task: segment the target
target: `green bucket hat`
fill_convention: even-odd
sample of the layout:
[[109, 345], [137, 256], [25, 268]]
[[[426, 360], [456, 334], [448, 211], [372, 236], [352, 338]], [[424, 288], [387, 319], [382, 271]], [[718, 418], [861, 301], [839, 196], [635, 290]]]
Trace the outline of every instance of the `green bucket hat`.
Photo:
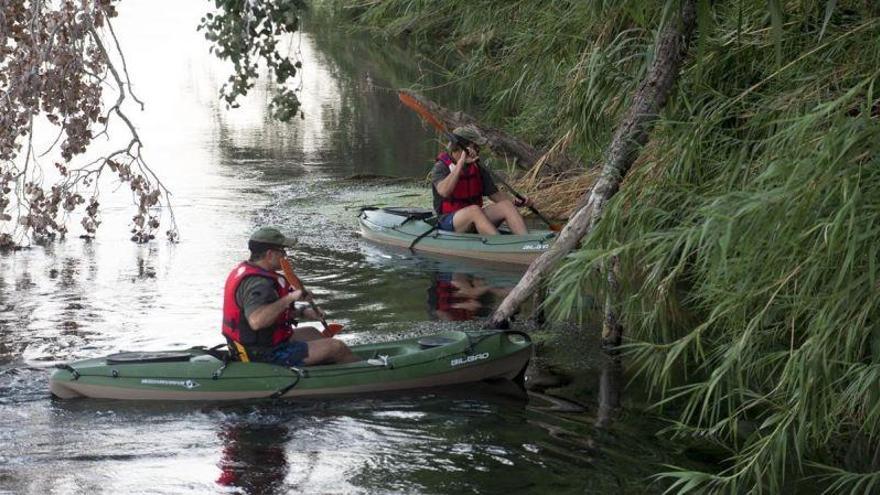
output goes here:
[[452, 134], [458, 137], [473, 143], [481, 146], [487, 144], [487, 139], [481, 136], [479, 132], [472, 126], [467, 125], [455, 128], [452, 132]]
[[293, 247], [297, 242], [295, 238], [290, 237], [285, 237], [278, 229], [271, 227], [261, 227], [252, 233], [249, 240], [255, 242], [277, 246], [286, 247]]

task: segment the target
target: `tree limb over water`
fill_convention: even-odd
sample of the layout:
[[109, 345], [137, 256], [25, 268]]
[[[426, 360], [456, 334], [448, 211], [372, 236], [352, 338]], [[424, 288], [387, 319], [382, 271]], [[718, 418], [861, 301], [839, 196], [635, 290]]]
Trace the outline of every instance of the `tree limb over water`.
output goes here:
[[450, 110], [419, 94], [408, 90], [399, 90], [417, 101], [445, 124], [450, 129], [467, 125], [477, 128], [482, 136], [487, 139], [487, 146], [497, 155], [508, 161], [514, 163], [519, 169], [528, 170], [537, 166], [537, 176], [561, 176], [577, 174], [583, 172], [583, 166], [576, 161], [562, 154], [551, 151], [543, 152], [499, 129], [485, 125], [472, 116], [463, 112]]
[[[168, 208], [171, 223], [165, 234], [172, 242], [179, 236], [170, 204], [170, 191], [148, 165], [142, 155], [143, 142], [126, 109], [132, 99], [143, 110], [144, 104], [133, 94], [125, 59], [109, 20], [117, 15], [116, 0], [92, 0], [80, 2], [29, 2], [25, 0], [0, 0], [0, 223], [0, 248], [11, 248], [32, 241], [39, 243], [67, 236], [69, 217], [79, 213], [86, 238], [94, 236], [99, 225], [99, 183], [107, 170], [130, 187], [136, 211], [131, 221], [131, 240], [143, 243], [155, 238], [164, 206]], [[272, 72], [276, 91], [270, 106], [274, 118], [285, 121], [302, 116], [297, 95], [300, 88], [291, 83], [301, 66], [297, 49], [287, 50], [288, 37], [299, 28], [300, 0], [271, 0], [263, 2], [229, 2], [217, 0], [215, 12], [206, 14], [198, 28], [204, 32], [214, 55], [233, 64], [233, 73], [220, 92], [228, 107], [236, 107], [238, 97], [246, 95], [256, 82], [261, 62]], [[108, 137], [114, 120], [128, 133], [119, 149], [99, 155], [86, 156], [96, 137]], [[46, 128], [57, 127], [57, 138], [44, 150], [39, 150]], [[105, 101], [106, 87], [118, 94], [114, 102]]]
[[636, 89], [630, 108], [619, 125], [607, 150], [601, 173], [595, 184], [584, 196], [585, 203], [568, 222], [551, 248], [534, 262], [516, 286], [501, 303], [491, 316], [487, 325], [493, 328], [502, 328], [508, 326], [511, 317], [524, 301], [531, 297], [562, 260], [578, 243], [582, 238], [590, 233], [599, 221], [607, 203], [617, 192], [623, 179], [638, 156], [639, 150], [647, 142], [650, 131], [659, 111], [663, 108], [676, 81], [696, 24], [695, 0], [684, 0], [679, 18], [669, 23], [663, 30], [656, 44], [656, 56], [645, 77]]
[[[143, 242], [152, 239], [160, 223], [156, 207], [170, 204], [170, 193], [143, 159], [141, 152], [143, 144], [132, 122], [125, 113], [124, 104], [129, 96], [143, 108], [142, 104], [132, 93], [124, 58], [109, 20], [117, 15], [113, 0], [86, 2], [27, 2], [23, 0], [1, 1], [0, 28], [0, 220], [5, 228], [0, 233], [0, 248], [14, 247], [18, 236], [42, 242], [66, 236], [68, 217], [81, 208], [81, 224], [87, 236], [93, 236], [99, 225], [98, 182], [107, 169], [130, 187], [136, 212], [132, 219], [132, 241]], [[129, 133], [126, 146], [77, 164], [75, 158], [82, 156], [97, 137], [106, 135], [112, 120], [118, 120]], [[44, 123], [58, 128], [58, 135], [47, 149], [38, 151], [35, 130], [45, 127]], [[119, 92], [115, 102], [107, 109], [104, 103], [105, 86]], [[178, 235], [172, 212], [167, 236], [174, 241]], [[49, 181], [42, 161], [53, 162], [48, 172], [56, 176]], [[112, 58], [121, 61], [123, 71], [117, 70]]]

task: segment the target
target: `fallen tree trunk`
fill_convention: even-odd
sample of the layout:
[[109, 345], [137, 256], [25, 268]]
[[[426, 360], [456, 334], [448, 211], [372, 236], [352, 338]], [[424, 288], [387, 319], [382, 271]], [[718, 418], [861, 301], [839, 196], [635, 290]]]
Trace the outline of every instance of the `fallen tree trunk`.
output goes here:
[[618, 190], [621, 182], [635, 161], [642, 146], [647, 142], [650, 130], [657, 118], [658, 112], [663, 108], [678, 77], [679, 71], [686, 54], [696, 23], [695, 0], [684, 0], [679, 19], [671, 21], [663, 30], [657, 42], [654, 59], [645, 77], [636, 89], [629, 110], [619, 125], [606, 152], [601, 174], [591, 189], [586, 192], [581, 202], [582, 206], [568, 222], [551, 248], [532, 263], [517, 285], [505, 298], [491, 316], [487, 324], [490, 328], [504, 328], [508, 326], [510, 318], [521, 304], [535, 292], [544, 280], [583, 237], [591, 232], [600, 219], [607, 203]]
[[495, 154], [508, 161], [512, 162], [519, 168], [526, 170], [530, 169], [543, 158], [539, 176], [557, 175], [568, 175], [582, 172], [584, 167], [576, 161], [559, 153], [545, 153], [499, 129], [481, 124], [473, 117], [463, 112], [450, 110], [432, 101], [417, 93], [407, 90], [399, 90], [416, 100], [432, 114], [441, 120], [450, 130], [460, 126], [469, 125], [475, 127], [483, 137], [487, 138], [487, 145]]

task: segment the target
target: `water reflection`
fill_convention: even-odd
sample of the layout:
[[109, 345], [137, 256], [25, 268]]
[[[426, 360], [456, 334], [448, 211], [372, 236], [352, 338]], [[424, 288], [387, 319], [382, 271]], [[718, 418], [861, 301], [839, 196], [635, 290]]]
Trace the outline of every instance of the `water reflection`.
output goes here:
[[226, 487], [241, 488], [245, 493], [255, 495], [262, 494], [288, 493], [283, 484], [289, 470], [285, 447], [289, 430], [285, 425], [280, 423], [254, 424], [230, 422], [223, 425], [218, 434], [222, 447], [221, 458], [218, 465], [221, 471], [216, 483]]
[[513, 286], [498, 286], [490, 285], [487, 280], [472, 274], [463, 272], [433, 272], [431, 280], [431, 284], [428, 290], [428, 315], [433, 319], [448, 321], [466, 321], [488, 316], [498, 301], [502, 300], [505, 295], [510, 292]]
[[600, 374], [598, 392], [598, 407], [596, 417], [595, 426], [602, 428], [607, 428], [616, 420], [620, 412], [622, 401], [622, 393], [624, 384], [623, 379], [623, 367], [618, 356], [607, 358], [601, 369]]
[[[427, 309], [427, 315], [430, 320], [440, 322], [465, 322], [485, 317], [517, 283], [522, 274], [522, 268], [499, 265], [488, 265], [418, 252], [414, 253], [404, 248], [381, 245], [362, 239], [358, 245], [358, 250], [363, 258], [362, 264], [382, 272], [385, 279], [393, 280], [398, 293], [411, 297], [420, 294], [422, 298], [422, 307]], [[425, 312], [412, 315], [412, 319], [425, 320]], [[390, 299], [385, 304], [400, 303], [399, 299]]]
[[[619, 356], [609, 355], [598, 349], [591, 349], [589, 359], [592, 364], [577, 375], [554, 364], [554, 359], [548, 356], [547, 348], [540, 342], [536, 350], [536, 355], [531, 362], [525, 377], [525, 386], [531, 395], [540, 399], [547, 404], [532, 406], [543, 410], [561, 412], [589, 411], [593, 418], [592, 423], [596, 428], [609, 429], [619, 417], [622, 409], [625, 389], [624, 369]], [[585, 406], [577, 402], [556, 397], [552, 394], [579, 399], [586, 398], [592, 406]]]

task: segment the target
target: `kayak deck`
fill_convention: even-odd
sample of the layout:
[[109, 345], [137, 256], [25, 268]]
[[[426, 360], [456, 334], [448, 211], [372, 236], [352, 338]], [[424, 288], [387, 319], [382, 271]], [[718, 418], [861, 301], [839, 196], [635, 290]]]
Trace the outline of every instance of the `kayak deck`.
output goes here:
[[431, 210], [414, 208], [393, 208], [363, 209], [359, 217], [362, 236], [367, 239], [379, 243], [447, 256], [474, 259], [498, 263], [527, 265], [549, 249], [556, 236], [554, 232], [547, 230], [537, 230], [525, 235], [502, 234], [490, 236], [474, 233], [460, 233], [438, 230], [431, 222]]
[[[131, 353], [132, 360], [119, 359], [120, 354], [75, 362], [61, 367], [50, 378], [50, 391], [54, 396], [64, 399], [83, 397], [128, 400], [188, 400], [192, 401], [245, 400], [347, 394], [459, 384], [497, 378], [514, 379], [522, 373], [531, 357], [532, 347], [528, 335], [518, 332], [454, 332], [384, 343], [353, 346], [352, 350], [362, 361], [346, 364], [290, 368], [264, 363], [225, 362], [204, 348], [148, 353]], [[138, 359], [138, 354], [150, 354], [146, 359]]]

